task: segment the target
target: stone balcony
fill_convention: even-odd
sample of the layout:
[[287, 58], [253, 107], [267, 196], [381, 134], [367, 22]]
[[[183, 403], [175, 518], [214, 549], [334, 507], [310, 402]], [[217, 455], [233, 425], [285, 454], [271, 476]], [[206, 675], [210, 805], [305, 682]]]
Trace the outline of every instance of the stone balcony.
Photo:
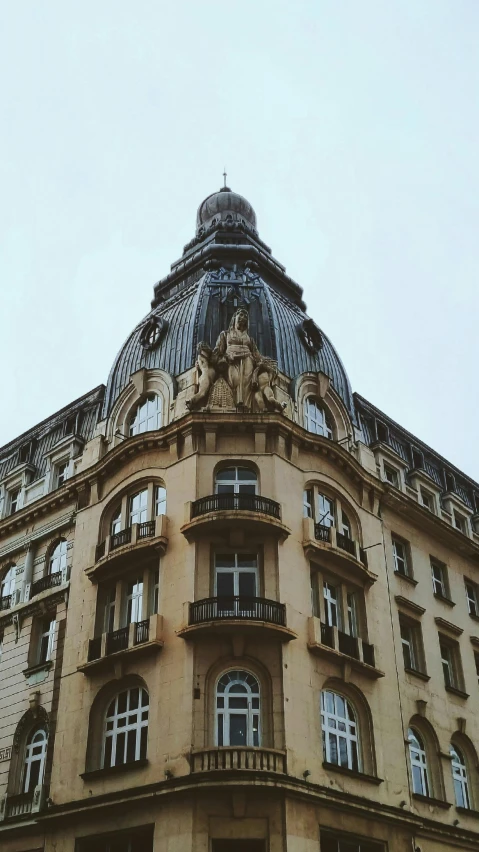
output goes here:
[[350, 636], [337, 628], [321, 622], [319, 618], [314, 616], [309, 618], [308, 629], [308, 646], [309, 650], [334, 662], [341, 665], [348, 665], [351, 669], [360, 673], [371, 679], [377, 679], [384, 676], [384, 673], [375, 667], [375, 651], [374, 646], [357, 637]]
[[190, 768], [192, 773], [231, 771], [267, 772], [277, 774], [286, 774], [286, 752], [282, 750], [250, 747], [227, 746], [192, 750], [190, 754]]
[[213, 635], [226, 634], [247, 637], [255, 634], [260, 638], [271, 638], [286, 641], [296, 638], [296, 634], [286, 626], [286, 608], [284, 604], [272, 600], [254, 597], [235, 596], [237, 597], [213, 597], [186, 604], [185, 622], [189, 625], [177, 632], [179, 636], [186, 639], [194, 639]]
[[46, 790], [45, 785], [37, 785], [32, 791], [10, 796], [6, 796], [0, 800], [0, 822], [5, 821], [9, 821], [20, 820], [33, 814], [37, 814], [45, 807]]
[[334, 526], [328, 526], [316, 523], [310, 518], [303, 518], [303, 547], [307, 556], [313, 559], [327, 555], [332, 564], [336, 564], [348, 572], [353, 577], [368, 586], [376, 581], [377, 575], [369, 570], [367, 551], [360, 547], [359, 543], [338, 532]]
[[95, 549], [94, 564], [86, 570], [87, 577], [96, 582], [113, 575], [121, 568], [131, 566], [132, 562], [137, 565], [151, 554], [152, 548], [162, 552], [166, 549], [168, 541], [166, 533], [167, 527], [167, 519], [165, 515], [159, 515], [154, 520], [132, 525], [117, 533], [106, 537]]
[[258, 534], [266, 532], [271, 532], [284, 540], [291, 532], [281, 521], [281, 509], [280, 504], [272, 499], [252, 494], [214, 494], [185, 504], [185, 523], [180, 530], [188, 540], [193, 540], [199, 534], [203, 534], [210, 531], [212, 526], [217, 530], [225, 530], [229, 531], [237, 529]]
[[112, 632], [104, 633], [99, 636], [89, 640], [84, 646], [83, 659], [77, 669], [87, 675], [94, 674], [98, 671], [107, 668], [116, 666], [124, 660], [133, 659], [145, 654], [158, 652], [163, 646], [163, 619], [161, 615], [154, 614], [142, 621], [133, 623]]

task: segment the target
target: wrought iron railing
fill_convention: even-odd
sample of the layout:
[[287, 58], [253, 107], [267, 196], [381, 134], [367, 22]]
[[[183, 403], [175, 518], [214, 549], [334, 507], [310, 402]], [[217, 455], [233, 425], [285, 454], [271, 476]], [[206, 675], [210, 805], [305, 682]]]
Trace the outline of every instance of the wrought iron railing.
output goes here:
[[0, 597], [0, 610], [5, 610], [9, 609], [12, 605], [12, 595], [6, 595], [8, 596], [4, 596]]
[[320, 523], [315, 523], [315, 538], [320, 541], [328, 543], [331, 541], [331, 527]]
[[155, 533], [155, 520], [143, 522], [138, 525], [138, 539], [146, 538], [149, 537], [153, 537]]
[[88, 662], [100, 659], [101, 655], [101, 651], [102, 637], [100, 636], [94, 638], [89, 641]]
[[338, 650], [342, 653], [346, 655], [354, 658], [359, 659], [358, 639], [357, 638], [338, 630]]
[[280, 520], [280, 504], [271, 499], [257, 495], [249, 494], [215, 494], [196, 500], [192, 505], [192, 510], [191, 515], [192, 519], [205, 514], [220, 511], [233, 511], [237, 510], [254, 512], [268, 515]]
[[6, 806], [6, 812], [5, 814], [6, 818], [11, 818], [31, 813], [34, 795], [34, 791], [24, 793], [12, 796], [8, 796]]
[[337, 547], [344, 550], [355, 557], [356, 553], [355, 542], [347, 536], [341, 533], [337, 532], [336, 537]]
[[131, 542], [131, 537], [132, 531], [131, 526], [112, 535], [110, 539], [110, 550], [113, 550], [119, 547]]
[[213, 621], [228, 619], [246, 619], [262, 621], [286, 627], [286, 618], [285, 605], [271, 600], [253, 597], [234, 596], [236, 597], [219, 597], [204, 599], [190, 604], [189, 623], [193, 625]]
[[128, 648], [129, 625], [118, 630], [108, 633], [106, 639], [106, 655], [109, 655], [118, 651], [124, 650]]
[[286, 770], [286, 755], [281, 752], [263, 748], [241, 747], [220, 747], [207, 749], [191, 753], [191, 773], [214, 771], [243, 770], [262, 771], [284, 774]]
[[48, 589], [61, 585], [62, 579], [62, 570], [45, 576], [40, 579], [32, 584], [31, 589], [31, 597], [32, 597]]
[[137, 645], [148, 641], [149, 637], [149, 619], [148, 619], [135, 623], [134, 644]]
[[375, 667], [375, 661], [374, 646], [363, 641], [362, 645], [363, 653], [363, 661], [368, 665]]
[[334, 638], [333, 627], [327, 624], [321, 622], [321, 643], [331, 648], [334, 648]]

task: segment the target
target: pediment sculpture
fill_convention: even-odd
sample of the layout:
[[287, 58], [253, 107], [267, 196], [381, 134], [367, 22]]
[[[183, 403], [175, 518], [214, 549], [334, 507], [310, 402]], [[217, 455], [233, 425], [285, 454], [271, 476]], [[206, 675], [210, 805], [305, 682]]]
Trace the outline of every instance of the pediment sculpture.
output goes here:
[[237, 409], [248, 411], [263, 411], [268, 410], [282, 412], [285, 406], [275, 398], [274, 391], [277, 375], [277, 362], [260, 354], [254, 339], [249, 335], [249, 317], [245, 308], [239, 308], [232, 317], [228, 329], [220, 333], [214, 350], [206, 343], [199, 343], [196, 366], [199, 375], [197, 392], [185, 403], [190, 410], [206, 407], [213, 408]]

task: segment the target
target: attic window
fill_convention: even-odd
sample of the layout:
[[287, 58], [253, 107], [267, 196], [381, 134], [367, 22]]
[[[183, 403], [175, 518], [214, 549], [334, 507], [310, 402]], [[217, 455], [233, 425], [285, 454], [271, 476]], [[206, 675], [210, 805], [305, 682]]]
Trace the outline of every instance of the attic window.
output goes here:
[[385, 443], [389, 443], [389, 434], [388, 429], [385, 424], [381, 423], [380, 421], [376, 421], [377, 437], [379, 442]]
[[424, 459], [423, 454], [419, 451], [414, 449], [412, 450], [413, 464], [413, 469], [424, 469]]
[[143, 348], [147, 350], [152, 350], [158, 345], [166, 329], [167, 324], [164, 318], [152, 317], [143, 327], [140, 337], [140, 342]]
[[323, 346], [323, 340], [321, 332], [314, 322], [311, 318], [307, 318], [303, 322], [298, 331], [302, 341], [307, 350], [312, 354], [316, 354]]

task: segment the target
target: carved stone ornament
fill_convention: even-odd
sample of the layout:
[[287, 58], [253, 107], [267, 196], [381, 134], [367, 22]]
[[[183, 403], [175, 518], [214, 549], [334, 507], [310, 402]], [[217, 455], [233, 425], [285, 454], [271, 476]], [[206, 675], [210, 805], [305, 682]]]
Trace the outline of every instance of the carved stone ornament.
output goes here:
[[306, 318], [298, 328], [299, 335], [306, 349], [312, 354], [316, 354], [323, 345], [322, 333], [311, 318]]
[[149, 351], [157, 347], [167, 328], [167, 324], [166, 320], [160, 317], [151, 317], [145, 324], [142, 329], [140, 336], [140, 343], [143, 348]]
[[196, 366], [198, 371], [198, 391], [185, 403], [190, 410], [204, 407], [256, 411], [271, 410], [281, 412], [285, 406], [276, 400], [273, 389], [276, 383], [277, 373], [277, 365], [275, 361], [260, 354], [254, 340], [249, 334], [249, 318], [246, 308], [239, 308], [234, 314], [227, 330], [220, 333], [214, 350], [206, 343], [199, 343]]
[[31, 727], [42, 724], [48, 734], [49, 728], [49, 721], [48, 714], [42, 706], [37, 706], [33, 709], [31, 708], [24, 713], [18, 724], [14, 735], [13, 744], [14, 751], [18, 754], [25, 732]]

